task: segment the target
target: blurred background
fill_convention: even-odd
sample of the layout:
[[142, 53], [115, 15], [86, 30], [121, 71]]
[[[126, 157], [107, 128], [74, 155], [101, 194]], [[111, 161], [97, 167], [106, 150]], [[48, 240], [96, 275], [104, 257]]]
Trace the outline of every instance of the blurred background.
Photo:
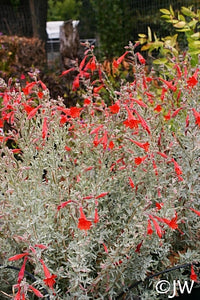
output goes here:
[[[114, 57], [122, 55], [124, 51], [124, 47], [131, 41], [134, 43], [138, 38], [138, 34], [147, 34], [148, 26], [158, 37], [162, 37], [175, 34], [175, 29], [161, 17], [160, 9], [163, 8], [169, 9], [170, 4], [176, 12], [183, 6], [189, 7], [192, 4], [195, 9], [200, 8], [200, 0], [194, 0], [94, 0], [0, 0], [0, 76], [7, 80], [9, 77], [18, 78], [30, 71], [30, 68], [38, 68], [40, 71], [41, 79], [44, 80], [52, 91], [53, 97], [60, 95], [68, 99], [67, 101], [72, 98], [70, 89], [66, 83], [66, 79], [58, 79], [61, 71], [74, 65], [78, 59], [79, 63], [83, 57], [84, 51], [84, 47], [80, 45], [86, 41], [95, 46], [95, 53], [102, 62], [107, 61], [111, 62]], [[64, 28], [61, 35], [61, 27], [64, 26]]]

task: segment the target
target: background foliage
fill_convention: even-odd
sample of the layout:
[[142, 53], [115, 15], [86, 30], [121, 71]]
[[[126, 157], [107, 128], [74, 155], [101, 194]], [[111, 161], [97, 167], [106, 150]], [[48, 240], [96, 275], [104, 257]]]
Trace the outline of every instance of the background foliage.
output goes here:
[[48, 3], [48, 15], [47, 17], [49, 21], [63, 21], [72, 19], [75, 20], [80, 17], [80, 13], [81, 1], [71, 0], [57, 1], [53, 0], [49, 0]]
[[[170, 27], [160, 19], [159, 9], [169, 7], [170, 3], [176, 11], [178, 8], [180, 11], [181, 6], [188, 6], [192, 3], [197, 9], [198, 5], [198, 0], [187, 0], [157, 1], [153, 0], [149, 1], [127, 0], [123, 1], [116, 0], [112, 1], [105, 0], [101, 1], [86, 0], [80, 1], [69, 0], [52, 2], [54, 0], [49, 0], [49, 19], [55, 20], [56, 16], [60, 19], [58, 16], [58, 11], [61, 17], [67, 16], [69, 18], [73, 18], [74, 16], [80, 20], [79, 30], [81, 38], [89, 38], [96, 37], [100, 48], [99, 51], [108, 58], [119, 55], [121, 50], [130, 40], [133, 41], [137, 40], [138, 33], [147, 33], [147, 27], [150, 26], [152, 30], [157, 33], [158, 37], [162, 37], [172, 33]], [[68, 9], [64, 10], [65, 5], [68, 5]]]

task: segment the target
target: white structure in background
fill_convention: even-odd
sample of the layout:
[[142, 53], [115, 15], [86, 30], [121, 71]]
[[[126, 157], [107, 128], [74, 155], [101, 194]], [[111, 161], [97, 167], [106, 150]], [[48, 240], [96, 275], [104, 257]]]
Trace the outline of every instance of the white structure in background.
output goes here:
[[[49, 40], [54, 39], [59, 39], [60, 33], [60, 28], [64, 23], [64, 21], [50, 21], [46, 23], [46, 30], [48, 37]], [[74, 29], [78, 26], [79, 22], [79, 20], [73, 20], [72, 23]]]
[[[50, 65], [54, 63], [56, 59], [59, 60], [60, 58], [60, 37], [61, 29], [63, 26], [65, 22], [63, 21], [50, 21], [46, 23], [46, 30], [48, 38], [47, 43], [47, 51], [48, 61]], [[79, 20], [72, 20], [72, 23], [71, 21], [74, 30], [75, 30], [79, 23]]]
[[64, 23], [64, 21], [51, 21], [46, 23], [46, 30], [48, 38], [47, 43], [47, 53], [48, 63], [51, 65], [57, 58], [59, 61], [60, 55], [60, 28]]
[[46, 29], [48, 37], [48, 40], [57, 39], [59, 39], [60, 29], [60, 25], [61, 27], [64, 23], [64, 21], [50, 21], [46, 23]]

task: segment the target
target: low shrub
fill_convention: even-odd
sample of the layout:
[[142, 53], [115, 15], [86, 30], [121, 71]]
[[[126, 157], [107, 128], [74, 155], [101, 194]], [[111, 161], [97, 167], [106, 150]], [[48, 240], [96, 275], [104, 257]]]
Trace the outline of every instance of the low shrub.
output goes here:
[[[153, 71], [146, 76], [144, 57], [135, 52], [135, 47], [131, 43], [123, 55], [112, 63], [117, 72], [125, 56], [134, 67], [135, 73], [132, 81], [121, 80], [119, 89], [115, 90], [93, 53], [93, 49], [88, 49], [86, 56], [77, 69], [77, 75], [73, 83], [73, 89], [78, 91], [80, 84], [83, 88], [83, 104], [66, 108], [61, 97], [55, 100], [50, 97], [46, 85], [32, 74], [31, 80], [22, 90], [19, 84], [6, 83], [1, 79], [0, 86], [2, 102], [1, 117], [1, 170], [0, 174], [1, 190], [0, 194], [1, 212], [0, 259], [3, 269], [6, 265], [19, 267], [18, 277], [13, 269], [12, 276], [4, 272], [0, 280], [2, 292], [11, 293], [10, 287], [14, 284], [15, 299], [21, 299], [30, 291], [41, 297], [45, 288], [51, 299], [114, 299], [120, 295], [130, 297], [139, 296], [143, 299], [154, 299], [158, 296], [155, 286], [158, 280], [163, 277], [171, 283], [174, 279], [198, 281], [196, 264], [200, 262], [199, 225], [199, 183], [200, 161], [199, 153], [200, 123], [199, 101], [200, 93], [199, 67], [193, 68], [183, 57], [172, 61], [170, 68], [162, 66], [159, 78]], [[187, 272], [180, 268], [154, 278], [153, 275], [171, 267], [189, 262]], [[127, 290], [133, 283], [144, 282], [147, 275], [152, 277], [145, 286], [137, 285], [137, 289], [131, 288]], [[25, 269], [37, 279], [32, 284], [26, 277]], [[75, 69], [62, 72], [62, 77]], [[110, 105], [105, 102], [104, 97], [109, 98]]]
[[34, 67], [34, 68], [42, 70], [46, 64], [46, 58], [45, 47], [44, 42], [37, 38], [28, 38], [24, 37], [12, 36], [0, 35], [0, 63], [1, 77], [6, 78], [13, 77], [20, 79], [20, 76], [26, 74]]

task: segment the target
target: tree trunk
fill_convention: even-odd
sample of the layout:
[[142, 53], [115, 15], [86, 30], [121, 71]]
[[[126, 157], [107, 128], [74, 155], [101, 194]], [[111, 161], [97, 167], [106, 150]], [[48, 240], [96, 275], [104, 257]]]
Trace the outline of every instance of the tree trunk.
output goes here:
[[29, 0], [30, 12], [32, 24], [33, 33], [33, 37], [37, 37], [38, 38], [39, 36], [38, 29], [37, 16], [36, 18], [35, 5], [34, 0]]
[[71, 20], [64, 22], [60, 29], [60, 52], [61, 56], [62, 68], [68, 68], [72, 66], [75, 62], [78, 56], [78, 52], [80, 43], [79, 40], [79, 36], [77, 26], [78, 25], [77, 21], [74, 21]]
[[47, 14], [47, 9], [48, 1], [46, 0], [29, 0], [30, 13], [31, 17], [33, 34], [33, 37], [37, 37], [46, 42], [47, 38], [46, 28]]

